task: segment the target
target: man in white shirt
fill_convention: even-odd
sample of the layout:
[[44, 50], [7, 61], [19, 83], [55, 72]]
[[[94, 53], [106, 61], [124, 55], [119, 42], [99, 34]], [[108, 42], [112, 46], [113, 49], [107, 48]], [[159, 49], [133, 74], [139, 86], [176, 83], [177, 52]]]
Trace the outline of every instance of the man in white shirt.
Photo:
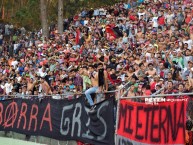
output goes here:
[[42, 69], [41, 67], [37, 73], [40, 77], [44, 78], [47, 74], [47, 72], [46, 72], [44, 67], [42, 67]]
[[3, 40], [3, 36], [4, 35], [0, 34], [0, 40]]
[[16, 65], [18, 65], [18, 61], [17, 60], [16, 61], [14, 57], [13, 60], [11, 63], [12, 67], [13, 65], [15, 70], [16, 69]]
[[3, 88], [4, 91], [2, 92], [5, 92], [5, 83], [3, 81], [0, 86], [2, 90]]
[[183, 41], [184, 45], [185, 43], [188, 44], [188, 49], [192, 49], [191, 48], [193, 44], [193, 42], [190, 38], [189, 35], [185, 35], [185, 40]]
[[5, 35], [9, 35], [9, 25], [7, 23], [5, 26]]
[[152, 19], [153, 25], [152, 23], [152, 27], [153, 27], [157, 28], [158, 26], [158, 17], [154, 16]]
[[6, 95], [8, 95], [12, 92], [13, 86], [10, 79], [7, 79], [9, 80], [5, 83], [4, 88], [5, 86], [5, 91]]
[[171, 11], [170, 9], [166, 15], [166, 20], [167, 24], [171, 24], [173, 20], [174, 16], [174, 15]]
[[92, 15], [97, 16], [99, 15], [99, 9], [95, 9], [94, 12], [95, 13]]

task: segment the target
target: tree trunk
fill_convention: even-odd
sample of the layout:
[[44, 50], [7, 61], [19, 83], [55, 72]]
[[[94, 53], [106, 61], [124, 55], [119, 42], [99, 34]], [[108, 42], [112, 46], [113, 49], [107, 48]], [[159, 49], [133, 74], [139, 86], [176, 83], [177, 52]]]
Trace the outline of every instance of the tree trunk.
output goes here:
[[47, 17], [47, 11], [46, 0], [40, 0], [40, 4], [41, 14], [41, 18], [42, 32], [42, 36], [48, 38], [49, 34], [48, 26]]
[[64, 30], [63, 25], [63, 9], [64, 5], [63, 7], [64, 3], [63, 5], [63, 0], [58, 0], [58, 33], [62, 34], [63, 32], [63, 28]]

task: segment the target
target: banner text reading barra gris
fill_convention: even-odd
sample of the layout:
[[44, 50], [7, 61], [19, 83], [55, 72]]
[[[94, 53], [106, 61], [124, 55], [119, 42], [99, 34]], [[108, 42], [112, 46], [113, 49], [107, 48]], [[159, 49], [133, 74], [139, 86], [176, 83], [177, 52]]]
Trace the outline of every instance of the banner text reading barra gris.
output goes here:
[[185, 132], [186, 110], [186, 102], [183, 101], [179, 102], [166, 102], [160, 103], [157, 105], [151, 105], [143, 103], [131, 102], [130, 102], [126, 100], [121, 100], [120, 103], [119, 121], [118, 126], [118, 130], [117, 145], [130, 145], [134, 144], [136, 145], [138, 144], [143, 145], [152, 144], [150, 145], [156, 144], [160, 144], [164, 145], [169, 144], [176, 144], [180, 145], [181, 144], [183, 145], [185, 140]]
[[2, 101], [0, 103], [0, 130], [11, 131], [29, 135], [35, 135], [44, 136], [52, 138], [59, 140], [78, 140], [96, 145], [114, 145], [114, 135], [113, 112], [114, 100], [111, 98], [97, 105], [95, 111], [90, 114], [89, 109], [85, 105], [85, 100], [83, 96], [81, 98], [74, 100], [69, 101], [61, 100], [44, 99], [40, 102], [37, 100], [17, 99]]

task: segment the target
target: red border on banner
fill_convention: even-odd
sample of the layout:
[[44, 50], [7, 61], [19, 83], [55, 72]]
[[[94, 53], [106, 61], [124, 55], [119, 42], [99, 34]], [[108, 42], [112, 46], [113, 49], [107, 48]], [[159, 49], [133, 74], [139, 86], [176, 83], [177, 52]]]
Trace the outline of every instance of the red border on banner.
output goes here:
[[143, 143], [152, 144], [184, 144], [185, 140], [185, 130], [186, 114], [186, 110], [187, 102], [183, 101], [179, 102], [166, 102], [160, 103], [157, 105], [153, 105], [142, 103], [135, 102], [131, 102], [127, 100], [120, 100], [119, 120], [117, 133], [120, 135], [135, 141]]

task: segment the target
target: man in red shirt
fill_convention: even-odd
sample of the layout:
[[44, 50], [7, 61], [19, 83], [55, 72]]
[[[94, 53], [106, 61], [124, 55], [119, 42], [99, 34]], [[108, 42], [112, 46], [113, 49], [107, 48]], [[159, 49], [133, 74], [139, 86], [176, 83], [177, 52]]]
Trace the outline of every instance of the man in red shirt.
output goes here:
[[158, 17], [158, 23], [160, 27], [161, 25], [163, 31], [163, 26], [165, 25], [165, 19], [164, 12], [163, 11], [159, 12], [162, 14]]

